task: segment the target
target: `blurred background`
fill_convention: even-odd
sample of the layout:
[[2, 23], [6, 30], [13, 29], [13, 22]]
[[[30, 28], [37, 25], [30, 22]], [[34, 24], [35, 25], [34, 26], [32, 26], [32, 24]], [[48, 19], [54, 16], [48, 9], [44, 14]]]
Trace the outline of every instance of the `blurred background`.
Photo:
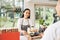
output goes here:
[[30, 17], [33, 22], [33, 26], [34, 25], [38, 28], [41, 26], [39, 25], [43, 25], [48, 26], [54, 23], [59, 20], [60, 20], [60, 18], [55, 14], [57, 13], [55, 9], [56, 5], [56, 4], [58, 0], [0, 0], [0, 28], [3, 27], [16, 27], [18, 18], [20, 18], [22, 15], [22, 13], [25, 8], [29, 8], [31, 11], [31, 17]]

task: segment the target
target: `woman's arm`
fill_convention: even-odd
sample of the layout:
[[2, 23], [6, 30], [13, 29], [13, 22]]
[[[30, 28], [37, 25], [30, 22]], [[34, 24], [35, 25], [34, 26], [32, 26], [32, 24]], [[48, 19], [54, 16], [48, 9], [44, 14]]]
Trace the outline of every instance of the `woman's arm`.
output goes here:
[[34, 23], [30, 18], [29, 21], [30, 26], [34, 26]]
[[17, 22], [17, 26], [19, 31], [21, 30], [21, 23], [22, 19], [20, 17]]

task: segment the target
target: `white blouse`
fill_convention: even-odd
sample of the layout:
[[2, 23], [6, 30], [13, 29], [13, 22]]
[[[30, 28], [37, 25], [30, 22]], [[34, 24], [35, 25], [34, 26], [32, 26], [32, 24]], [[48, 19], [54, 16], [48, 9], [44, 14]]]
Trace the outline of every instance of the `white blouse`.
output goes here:
[[[29, 22], [30, 27], [31, 26], [35, 26], [34, 25], [31, 20], [32, 19], [29, 19], [19, 18], [17, 24], [18, 29], [21, 30], [21, 27], [22, 23], [24, 25], [28, 25], [28, 22]], [[22, 22], [23, 19], [23, 23]], [[28, 21], [28, 20], [29, 20], [30, 21]]]
[[57, 22], [51, 25], [45, 30], [44, 35], [41, 40], [60, 40], [60, 21]]

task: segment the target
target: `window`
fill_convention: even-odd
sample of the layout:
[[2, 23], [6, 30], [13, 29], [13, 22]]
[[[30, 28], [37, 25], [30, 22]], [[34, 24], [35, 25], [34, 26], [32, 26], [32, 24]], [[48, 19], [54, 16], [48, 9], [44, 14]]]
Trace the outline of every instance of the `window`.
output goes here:
[[47, 26], [53, 23], [54, 21], [53, 13], [54, 15], [56, 13], [55, 8], [56, 7], [48, 6], [35, 6], [35, 21], [39, 28], [40, 25], [44, 25]]
[[[23, 8], [22, 10], [23, 4], [24, 2], [21, 0], [16, 1], [18, 0], [9, 0], [11, 1], [7, 0], [8, 1], [4, 0], [1, 0], [0, 3], [1, 3], [0, 8], [0, 28], [3, 27], [16, 27], [16, 25], [18, 18], [20, 18], [22, 14], [22, 12]], [[18, 4], [19, 4], [19, 5], [18, 6]]]

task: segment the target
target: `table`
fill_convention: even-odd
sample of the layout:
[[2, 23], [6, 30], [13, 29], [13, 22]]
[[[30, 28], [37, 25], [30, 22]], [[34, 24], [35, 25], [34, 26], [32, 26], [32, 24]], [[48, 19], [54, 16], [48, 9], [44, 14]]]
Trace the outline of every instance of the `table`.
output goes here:
[[40, 35], [31, 37], [30, 34], [31, 33], [26, 32], [25, 34], [29, 36], [28, 40], [30, 38], [33, 40], [37, 39], [41, 39], [43, 35], [43, 33], [39, 33], [39, 34]]

